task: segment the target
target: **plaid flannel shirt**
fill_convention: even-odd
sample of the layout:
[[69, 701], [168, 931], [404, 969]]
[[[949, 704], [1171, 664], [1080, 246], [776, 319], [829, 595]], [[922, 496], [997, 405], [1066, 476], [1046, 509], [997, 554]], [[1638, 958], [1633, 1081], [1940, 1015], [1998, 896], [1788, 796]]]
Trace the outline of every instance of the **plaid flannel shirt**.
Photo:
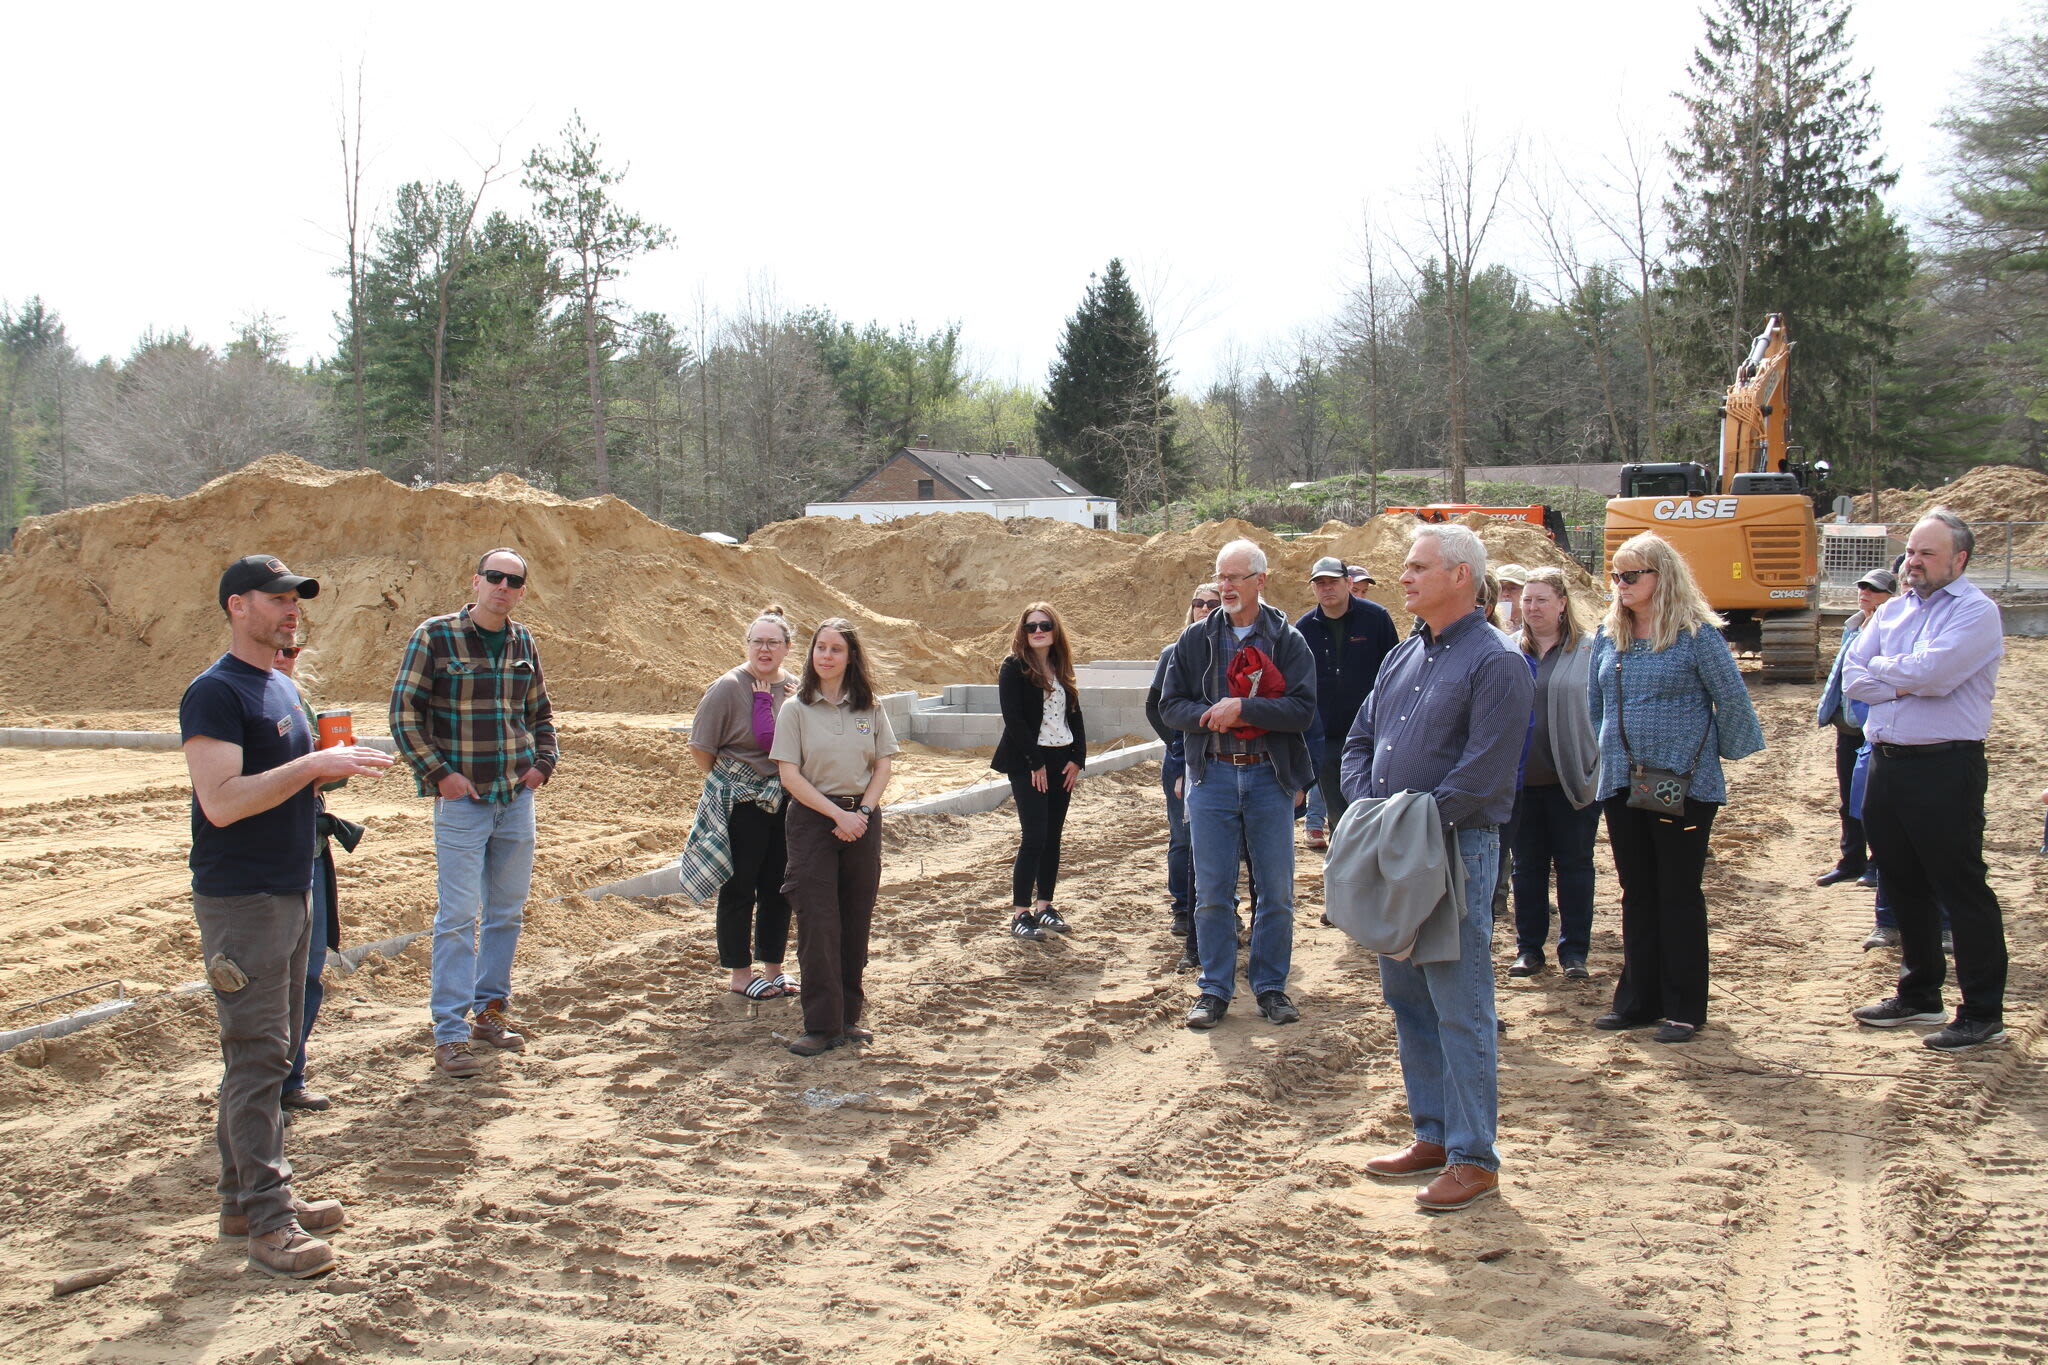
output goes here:
[[696, 814], [677, 868], [681, 892], [699, 905], [715, 896], [734, 873], [729, 831], [731, 806], [741, 802], [752, 802], [773, 815], [780, 810], [784, 792], [778, 777], [761, 775], [750, 763], [728, 756], [719, 758], [704, 783]]
[[457, 772], [471, 781], [484, 801], [504, 803], [515, 798], [521, 774], [528, 768], [539, 768], [544, 781], [552, 776], [560, 755], [539, 656], [529, 630], [511, 621], [503, 657], [493, 660], [471, 619], [468, 604], [460, 612], [430, 618], [417, 627], [407, 645], [393, 689], [390, 710], [391, 732], [398, 752], [414, 770], [420, 796], [436, 795], [439, 781]]

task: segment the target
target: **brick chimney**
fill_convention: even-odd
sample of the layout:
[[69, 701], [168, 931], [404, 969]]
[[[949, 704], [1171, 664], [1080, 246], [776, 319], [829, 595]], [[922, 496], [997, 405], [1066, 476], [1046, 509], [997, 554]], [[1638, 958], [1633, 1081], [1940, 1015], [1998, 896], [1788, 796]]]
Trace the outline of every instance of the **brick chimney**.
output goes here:
[[1003, 447], [1001, 454], [1006, 457], [1013, 457], [1018, 455], [1018, 445], [1014, 442], [1006, 442]]
[[931, 449], [931, 439], [928, 434], [920, 434], [915, 437], [914, 448], [918, 450], [927, 450]]

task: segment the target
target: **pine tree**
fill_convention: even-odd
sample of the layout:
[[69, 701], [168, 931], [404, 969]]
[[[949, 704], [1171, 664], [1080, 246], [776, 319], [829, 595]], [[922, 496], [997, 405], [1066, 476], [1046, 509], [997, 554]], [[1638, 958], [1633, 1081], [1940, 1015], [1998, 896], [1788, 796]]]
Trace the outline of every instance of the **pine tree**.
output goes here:
[[[1889, 362], [1913, 268], [1904, 232], [1880, 198], [1897, 180], [1875, 148], [1880, 113], [1871, 99], [1869, 73], [1851, 72], [1846, 0], [1716, 0], [1691, 66], [1691, 89], [1679, 95], [1692, 119], [1688, 135], [1670, 150], [1680, 178], [1667, 205], [1674, 265], [1671, 276], [1681, 383], [1696, 397], [1702, 418], [1712, 411], [1740, 356], [1768, 313], [1782, 313], [1794, 345], [1791, 400], [1792, 439], [1811, 456], [1840, 464], [1864, 452], [1857, 404], [1867, 400], [1873, 369]], [[1702, 452], [1711, 448], [1711, 420], [1683, 433], [1683, 445]]]
[[1161, 364], [1158, 340], [1119, 259], [1112, 259], [1100, 277], [1093, 276], [1076, 313], [1069, 320], [1049, 375], [1045, 400], [1036, 415], [1037, 436], [1050, 457], [1066, 465], [1092, 492], [1134, 501], [1164, 501], [1181, 476], [1184, 457], [1170, 403], [1169, 376]]

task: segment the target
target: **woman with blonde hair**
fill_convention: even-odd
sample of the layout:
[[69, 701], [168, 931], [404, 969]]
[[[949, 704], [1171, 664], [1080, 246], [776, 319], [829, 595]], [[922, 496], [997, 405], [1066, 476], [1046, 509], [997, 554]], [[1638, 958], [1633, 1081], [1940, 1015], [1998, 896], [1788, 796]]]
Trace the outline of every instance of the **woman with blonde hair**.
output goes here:
[[1514, 817], [1513, 891], [1517, 954], [1508, 975], [1526, 977], [1543, 969], [1550, 928], [1550, 885], [1554, 866], [1557, 890], [1558, 964], [1566, 978], [1586, 979], [1594, 896], [1593, 848], [1601, 810], [1594, 796], [1600, 751], [1586, 702], [1593, 652], [1592, 635], [1578, 617], [1567, 577], [1555, 567], [1540, 567], [1523, 575], [1518, 646], [1536, 665], [1534, 720]]
[[1673, 546], [1652, 531], [1625, 541], [1612, 556], [1613, 603], [1595, 639], [1589, 703], [1599, 738], [1600, 771], [1597, 784], [1622, 893], [1623, 968], [1610, 1012], [1594, 1021], [1601, 1030], [1628, 1029], [1663, 1020], [1654, 1038], [1663, 1043], [1689, 1043], [1705, 1022], [1709, 964], [1707, 915], [1702, 883], [1712, 823], [1727, 794], [1720, 762], [1759, 752], [1765, 745], [1755, 711], [1715, 614]]
[[796, 683], [783, 667], [794, 633], [779, 604], [765, 606], [745, 630], [743, 662], [714, 681], [701, 697], [690, 728], [690, 755], [706, 778], [680, 869], [684, 892], [700, 902], [716, 894], [716, 941], [721, 965], [730, 972], [728, 990], [755, 1001], [799, 994], [798, 981], [782, 971], [792, 915], [783, 888], [786, 857], [782, 788], [775, 763], [770, 758], [779, 711]]
[[1008, 931], [1017, 938], [1042, 939], [1047, 932], [1067, 933], [1070, 927], [1051, 902], [1058, 875], [1063, 829], [1073, 790], [1085, 762], [1085, 732], [1070, 648], [1061, 620], [1049, 602], [1034, 602], [1023, 611], [997, 679], [1003, 730], [990, 767], [1008, 775], [1022, 832], [1012, 871], [1013, 914]]
[[787, 1046], [795, 1055], [811, 1057], [845, 1044], [871, 1041], [873, 1034], [858, 1024], [865, 1010], [864, 975], [880, 878], [881, 799], [898, 745], [886, 711], [878, 703], [860, 634], [850, 620], [834, 617], [819, 624], [811, 639], [797, 692], [782, 704], [770, 753], [790, 800], [786, 808], [787, 873], [784, 888], [794, 908], [804, 980], [801, 996], [805, 1033]]

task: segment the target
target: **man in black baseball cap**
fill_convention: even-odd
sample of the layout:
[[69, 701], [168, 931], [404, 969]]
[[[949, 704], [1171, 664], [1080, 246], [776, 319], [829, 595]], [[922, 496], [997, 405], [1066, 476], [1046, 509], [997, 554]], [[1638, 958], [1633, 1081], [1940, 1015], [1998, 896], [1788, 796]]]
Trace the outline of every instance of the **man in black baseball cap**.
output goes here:
[[213, 989], [224, 1064], [217, 1113], [221, 1234], [247, 1238], [250, 1265], [271, 1274], [301, 1278], [322, 1273], [335, 1263], [331, 1247], [313, 1234], [344, 1223], [338, 1201], [299, 1199], [285, 1150], [281, 1091], [304, 1030], [304, 993], [311, 934], [310, 892], [316, 843], [317, 786], [336, 779], [377, 774], [393, 761], [374, 749], [348, 745], [319, 749], [293, 683], [273, 669], [280, 649], [296, 648], [302, 600], [318, 593], [317, 581], [292, 574], [276, 557], [255, 554], [233, 562], [221, 576], [218, 596], [231, 630], [230, 648], [188, 686], [180, 703], [181, 740], [192, 781], [192, 891], [206, 978]]
[[280, 559], [270, 555], [256, 554], [242, 557], [229, 565], [219, 581], [218, 602], [225, 612], [230, 597], [252, 593], [281, 593], [295, 590], [302, 600], [318, 597], [320, 584], [312, 578], [292, 574]]

